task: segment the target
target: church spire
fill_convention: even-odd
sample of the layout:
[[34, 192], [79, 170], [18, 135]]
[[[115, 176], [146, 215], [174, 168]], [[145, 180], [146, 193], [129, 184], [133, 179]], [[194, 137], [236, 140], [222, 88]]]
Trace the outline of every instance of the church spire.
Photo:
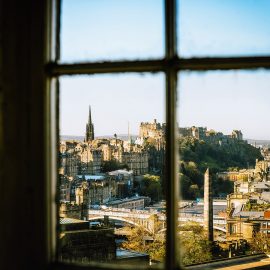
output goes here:
[[92, 124], [91, 111], [91, 107], [89, 104], [89, 112], [88, 123], [91, 123]]
[[92, 122], [91, 111], [91, 106], [89, 106], [89, 110], [88, 123], [86, 125], [86, 135], [85, 140], [86, 142], [94, 140], [94, 126]]

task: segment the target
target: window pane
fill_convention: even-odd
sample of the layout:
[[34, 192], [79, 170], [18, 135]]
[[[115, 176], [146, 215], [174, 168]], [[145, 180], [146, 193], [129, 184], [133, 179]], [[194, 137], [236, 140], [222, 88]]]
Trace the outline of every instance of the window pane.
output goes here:
[[269, 218], [266, 214], [270, 205], [270, 176], [269, 172], [270, 160], [270, 131], [268, 117], [270, 110], [269, 102], [270, 96], [269, 86], [270, 80], [270, 72], [263, 70], [258, 71], [235, 71], [181, 72], [179, 82], [179, 99], [178, 110], [179, 132], [179, 178], [182, 196], [179, 205], [179, 235], [182, 242], [182, 260], [183, 264], [199, 263], [213, 259], [225, 258], [260, 252], [268, 242], [261, 234], [266, 230], [264, 225]]
[[90, 1], [82, 0], [62, 0], [61, 29], [61, 61], [67, 62], [80, 61], [90, 61], [113, 60], [132, 59], [155, 58], [163, 57], [164, 53], [163, 0], [132, 0], [128, 1], [122, 0], [94, 0]]
[[224, 1], [220, 0], [179, 0], [179, 14], [178, 18], [179, 26], [179, 42], [178, 46], [180, 55], [184, 57], [199, 56], [197, 57], [208, 56], [227, 56], [264, 55], [270, 53], [270, 17], [267, 15], [270, 8], [270, 2], [267, 0], [228, 0]]
[[162, 263], [165, 253], [165, 206], [163, 185], [164, 179], [165, 126], [164, 121], [165, 104], [164, 91], [165, 80], [163, 74], [131, 74], [127, 75], [107, 75], [64, 77], [60, 77], [60, 132], [61, 136], [59, 146], [60, 165], [59, 169], [60, 215], [60, 232], [59, 236], [60, 260], [69, 261], [75, 261], [87, 263], [91, 261], [106, 262], [122, 264], [138, 264], [145, 265]]

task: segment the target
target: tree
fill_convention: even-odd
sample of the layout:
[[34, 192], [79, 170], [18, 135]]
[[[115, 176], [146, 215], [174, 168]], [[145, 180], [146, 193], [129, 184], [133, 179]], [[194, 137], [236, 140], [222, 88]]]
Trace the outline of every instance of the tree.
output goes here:
[[[212, 259], [211, 250], [211, 245], [207, 240], [202, 226], [195, 222], [190, 222], [180, 227], [179, 233], [179, 246], [181, 246], [181, 256], [183, 264], [186, 265], [208, 261]], [[141, 226], [133, 228], [129, 227], [126, 227], [125, 230], [130, 231], [126, 242], [122, 243], [122, 248], [135, 251], [149, 254], [151, 259], [161, 261], [163, 261], [165, 256], [165, 235], [161, 234], [157, 234], [160, 229], [157, 222], [157, 224], [154, 231], [150, 232], [147, 231]]]
[[207, 239], [204, 232], [203, 227], [198, 224], [198, 223], [192, 222], [180, 227], [179, 235], [179, 239], [181, 247], [181, 256], [183, 265], [188, 265], [196, 263], [200, 263], [211, 260], [212, 256], [211, 251], [211, 245]]
[[123, 243], [122, 244], [122, 248], [140, 252], [146, 252], [144, 239], [145, 231], [143, 227], [141, 226], [133, 228], [129, 227], [125, 227], [124, 230], [129, 232], [128, 236], [127, 237], [127, 241]]
[[[225, 171], [229, 169], [238, 170], [247, 166], [246, 164], [255, 165], [255, 158], [262, 159], [262, 156], [260, 150], [250, 145], [244, 141], [235, 141], [228, 143], [221, 144], [209, 141], [205, 141], [192, 137], [181, 137], [179, 140], [179, 153], [181, 161], [179, 164], [181, 194], [183, 199], [195, 199], [198, 195], [200, 198], [203, 194], [203, 176], [206, 169], [208, 166], [213, 174], [213, 186], [214, 195], [216, 196], [222, 193], [225, 195], [233, 191], [233, 183], [230, 181], [221, 181], [215, 178], [214, 175], [216, 172]], [[268, 176], [261, 176], [265, 178]]]
[[144, 175], [142, 180], [141, 183], [141, 195], [150, 197], [152, 201], [160, 201], [162, 198], [162, 189], [160, 177], [155, 175], [145, 174], [147, 175]]
[[127, 170], [129, 169], [127, 164], [122, 164], [119, 162], [115, 160], [110, 160], [108, 161], [103, 161], [101, 165], [101, 172], [108, 172], [120, 169], [127, 169]]
[[264, 252], [269, 253], [270, 251], [270, 238], [268, 238], [267, 234], [261, 233], [263, 232], [259, 232], [257, 233], [256, 233], [255, 237], [253, 237], [251, 244], [251, 250], [257, 252]]
[[154, 260], [163, 261], [165, 256], [165, 237], [161, 235], [157, 234], [157, 230], [151, 233], [147, 231], [141, 226], [138, 227], [133, 228], [129, 227], [126, 227], [125, 230], [129, 231], [129, 236], [128, 234], [127, 239], [128, 240], [123, 243], [122, 244], [122, 248], [130, 250], [149, 254], [151, 259]]

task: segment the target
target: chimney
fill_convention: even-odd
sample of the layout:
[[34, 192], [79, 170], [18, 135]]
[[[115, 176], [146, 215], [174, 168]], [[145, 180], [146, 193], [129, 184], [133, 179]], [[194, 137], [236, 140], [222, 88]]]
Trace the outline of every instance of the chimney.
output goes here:
[[204, 225], [207, 235], [207, 239], [212, 242], [214, 240], [213, 231], [213, 208], [212, 189], [212, 184], [209, 172], [209, 168], [208, 167], [204, 175]]

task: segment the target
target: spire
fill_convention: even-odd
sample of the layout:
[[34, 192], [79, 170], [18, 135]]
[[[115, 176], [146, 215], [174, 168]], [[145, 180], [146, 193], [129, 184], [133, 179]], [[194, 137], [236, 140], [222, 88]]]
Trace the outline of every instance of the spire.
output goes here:
[[93, 140], [94, 140], [94, 126], [92, 122], [91, 111], [91, 107], [89, 104], [89, 110], [88, 123], [86, 125], [86, 132], [85, 141], [87, 142]]
[[91, 111], [91, 107], [89, 104], [89, 113], [88, 124], [92, 124]]

